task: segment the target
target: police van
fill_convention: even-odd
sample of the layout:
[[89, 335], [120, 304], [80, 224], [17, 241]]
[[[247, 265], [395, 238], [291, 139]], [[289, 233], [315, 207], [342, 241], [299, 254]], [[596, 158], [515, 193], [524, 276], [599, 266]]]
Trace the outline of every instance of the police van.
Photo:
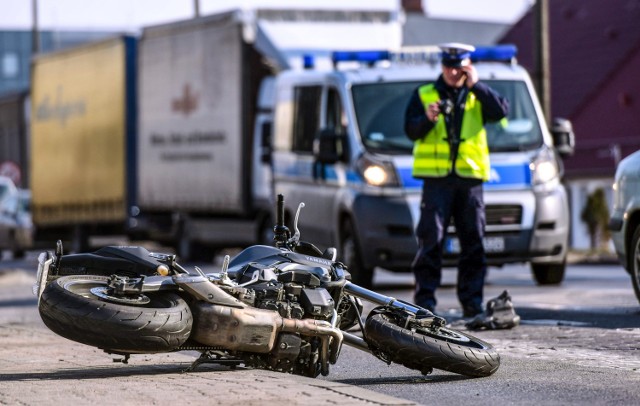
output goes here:
[[[332, 53], [333, 69], [311, 69], [283, 72], [276, 79], [273, 142], [273, 174], [275, 192], [284, 194], [286, 213], [291, 216], [301, 200], [307, 204], [299, 224], [307, 239], [328, 246], [336, 246], [343, 262], [349, 266], [355, 282], [366, 286], [371, 285], [375, 266], [394, 271], [409, 271], [417, 250], [417, 242], [414, 231], [419, 221], [422, 181], [412, 177], [412, 142], [404, 132], [405, 110], [412, 92], [421, 84], [435, 81], [441, 72], [438, 49], [430, 48], [420, 50], [345, 52]], [[540, 284], [557, 284], [563, 280], [567, 255], [570, 217], [567, 193], [561, 181], [563, 170], [561, 158], [573, 152], [574, 138], [570, 122], [560, 119], [554, 121], [554, 129], [548, 128], [530, 78], [525, 69], [517, 64], [515, 46], [478, 47], [471, 57], [481, 79], [510, 101], [510, 113], [506, 120], [486, 126], [491, 162], [491, 179], [485, 183], [486, 227], [484, 244], [489, 265], [498, 266], [509, 263], [524, 262], [530, 263], [534, 279]], [[452, 225], [444, 245], [445, 266], [454, 266], [460, 245]]]

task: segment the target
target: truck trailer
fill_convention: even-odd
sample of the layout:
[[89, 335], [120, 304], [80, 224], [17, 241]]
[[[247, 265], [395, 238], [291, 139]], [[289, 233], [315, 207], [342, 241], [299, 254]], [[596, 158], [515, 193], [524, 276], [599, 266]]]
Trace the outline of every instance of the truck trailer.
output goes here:
[[137, 160], [138, 185], [128, 224], [129, 232], [138, 236], [172, 244], [183, 258], [211, 257], [218, 247], [241, 246], [270, 241], [273, 224], [273, 204], [270, 171], [270, 124], [274, 66], [254, 47], [255, 37], [236, 11], [146, 28], [141, 35], [138, 60], [139, 106], [139, 122]]
[[270, 170], [270, 132], [274, 65], [256, 49], [254, 32], [236, 11], [145, 28], [140, 38], [122, 36], [34, 58], [32, 69], [32, 160], [33, 215], [38, 240], [70, 240], [73, 250], [89, 250], [91, 236], [121, 234], [134, 239], [149, 239], [173, 246], [183, 259], [212, 256], [217, 247], [241, 246], [270, 241], [272, 224], [272, 192]]
[[74, 250], [88, 250], [89, 236], [119, 233], [124, 233], [131, 196], [136, 184], [135, 146], [136, 138], [136, 39], [128, 36], [120, 36], [57, 52], [38, 55], [32, 62], [31, 109], [30, 186], [32, 190], [32, 212], [38, 241], [63, 239], [71, 242]]

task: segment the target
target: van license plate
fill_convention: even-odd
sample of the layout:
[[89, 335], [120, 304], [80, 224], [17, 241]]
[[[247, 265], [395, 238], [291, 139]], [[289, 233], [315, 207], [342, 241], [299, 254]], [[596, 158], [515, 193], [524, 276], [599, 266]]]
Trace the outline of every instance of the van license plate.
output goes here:
[[[504, 237], [486, 237], [483, 239], [483, 243], [486, 253], [495, 253], [504, 252], [505, 248]], [[453, 237], [451, 238], [447, 238], [445, 245], [445, 249], [446, 253], [453, 254], [460, 253], [460, 244], [458, 238]]]

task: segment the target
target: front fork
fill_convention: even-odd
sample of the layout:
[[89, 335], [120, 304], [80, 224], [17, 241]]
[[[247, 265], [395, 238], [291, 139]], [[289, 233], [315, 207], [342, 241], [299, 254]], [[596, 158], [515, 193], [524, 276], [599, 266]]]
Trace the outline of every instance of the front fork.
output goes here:
[[49, 269], [54, 261], [54, 257], [47, 252], [42, 252], [38, 257], [38, 266], [36, 279], [36, 283], [33, 285], [32, 290], [33, 294], [37, 296], [38, 304], [39, 305], [41, 296], [46, 284], [48, 276]]

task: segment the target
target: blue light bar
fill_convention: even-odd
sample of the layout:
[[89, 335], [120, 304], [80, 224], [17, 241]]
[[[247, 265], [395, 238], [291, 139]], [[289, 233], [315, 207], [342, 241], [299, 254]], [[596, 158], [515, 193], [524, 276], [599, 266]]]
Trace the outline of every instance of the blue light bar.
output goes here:
[[359, 62], [364, 63], [373, 64], [377, 62], [390, 59], [390, 52], [381, 50], [373, 50], [371, 51], [336, 51], [332, 53], [332, 58], [334, 65], [340, 62]]
[[[415, 47], [403, 48], [397, 51], [377, 50], [345, 51], [335, 51], [331, 54], [334, 67], [339, 63], [344, 62], [354, 62], [363, 63], [373, 66], [376, 62], [386, 61], [404, 63], [439, 63], [441, 56], [441, 52], [438, 47], [432, 46], [425, 47]], [[505, 45], [484, 46], [476, 47], [475, 51], [471, 53], [471, 60], [475, 62], [482, 61], [513, 62], [517, 53], [517, 47], [512, 44], [503, 44]]]
[[471, 60], [475, 62], [480, 61], [512, 61], [515, 57], [517, 53], [517, 47], [512, 44], [507, 44], [503, 45], [488, 46], [480, 47], [476, 47], [476, 49], [471, 55]]
[[315, 61], [314, 56], [309, 54], [305, 54], [304, 56], [303, 54], [303, 65], [304, 69], [313, 69], [315, 65]]

